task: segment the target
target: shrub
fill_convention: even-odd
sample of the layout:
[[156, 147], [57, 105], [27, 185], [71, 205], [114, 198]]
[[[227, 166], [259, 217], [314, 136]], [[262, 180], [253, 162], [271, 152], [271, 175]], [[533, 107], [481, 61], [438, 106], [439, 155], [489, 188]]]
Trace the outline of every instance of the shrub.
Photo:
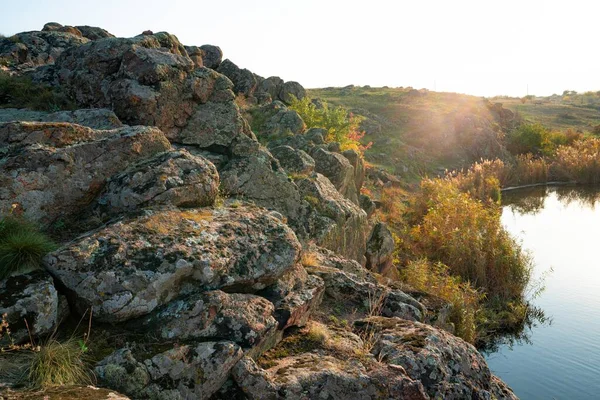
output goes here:
[[33, 82], [29, 77], [17, 76], [11, 76], [10, 74], [0, 71], [0, 107], [28, 108], [43, 111], [48, 111], [71, 110], [76, 108], [73, 102], [60, 90], [49, 86]]
[[76, 339], [72, 338], [62, 343], [55, 339], [51, 339], [34, 352], [28, 373], [28, 379], [31, 385], [36, 388], [46, 388], [56, 386], [89, 384], [92, 382], [87, 368], [84, 359], [85, 348], [81, 346]]
[[450, 275], [448, 267], [440, 263], [432, 263], [424, 259], [410, 262], [401, 272], [401, 279], [416, 289], [432, 294], [448, 302], [452, 307], [451, 313], [449, 317], [455, 328], [455, 334], [470, 343], [474, 343], [477, 336], [477, 329], [476, 325], [477, 315], [480, 309], [481, 294], [467, 282], [462, 281], [459, 277]]
[[326, 142], [339, 142], [342, 150], [353, 149], [362, 154], [372, 144], [363, 145], [360, 141], [365, 133], [360, 131], [359, 126], [363, 118], [350, 113], [344, 108], [340, 106], [331, 109], [328, 104], [324, 103], [322, 107], [318, 107], [307, 97], [300, 100], [294, 98], [289, 108], [296, 111], [304, 121], [308, 129], [313, 128], [323, 128], [327, 130], [327, 136], [324, 138]]
[[600, 138], [592, 137], [576, 141], [572, 146], [561, 146], [557, 149], [553, 166], [558, 176], [566, 179], [575, 181], [579, 183], [600, 183]]
[[38, 231], [28, 222], [12, 217], [6, 217], [0, 220], [0, 279], [3, 279], [15, 273], [22, 272], [39, 267], [45, 254], [55, 249], [54, 243], [43, 234]]
[[550, 171], [550, 164], [542, 157], [535, 157], [531, 154], [527, 154], [523, 155], [518, 155], [515, 159], [515, 163], [513, 167], [513, 172], [512, 176], [514, 177], [511, 183], [518, 184], [528, 184], [543, 183], [549, 181]]
[[448, 181], [441, 179], [427, 179], [422, 182], [422, 189], [420, 203], [427, 207], [421, 222], [412, 228], [411, 237], [420, 256], [448, 265], [452, 274], [472, 283], [476, 287], [484, 290], [488, 297], [498, 298], [503, 301], [523, 298], [523, 292], [529, 281], [531, 272], [531, 262], [519, 245], [503, 227], [500, 221], [500, 208], [495, 204], [485, 204], [462, 192]]

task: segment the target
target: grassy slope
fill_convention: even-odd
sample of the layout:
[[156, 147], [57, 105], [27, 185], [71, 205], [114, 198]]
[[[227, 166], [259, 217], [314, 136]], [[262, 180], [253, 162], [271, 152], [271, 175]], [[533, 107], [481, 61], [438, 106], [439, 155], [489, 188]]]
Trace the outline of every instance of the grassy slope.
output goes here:
[[596, 105], [587, 101], [582, 96], [565, 101], [560, 98], [539, 98], [522, 103], [520, 99], [514, 98], [509, 98], [495, 99], [491, 101], [502, 103], [504, 107], [520, 113], [523, 117], [525, 121], [533, 123], [540, 123], [549, 128], [559, 130], [564, 130], [568, 128], [578, 129], [582, 131], [591, 131], [594, 126], [600, 125], [600, 104]]
[[452, 156], [460, 152], [448, 147], [455, 135], [455, 119], [474, 114], [493, 121], [493, 117], [483, 105], [481, 98], [461, 94], [418, 91], [408, 88], [383, 88], [350, 87], [346, 88], [330, 88], [309, 90], [309, 95], [314, 98], [320, 98], [331, 104], [343, 106], [362, 115], [373, 113], [375, 117], [371, 116], [381, 127], [381, 133], [367, 134], [363, 140], [374, 142], [372, 147], [365, 155], [371, 163], [409, 179], [445, 168], [453, 168], [461, 164], [460, 160]]

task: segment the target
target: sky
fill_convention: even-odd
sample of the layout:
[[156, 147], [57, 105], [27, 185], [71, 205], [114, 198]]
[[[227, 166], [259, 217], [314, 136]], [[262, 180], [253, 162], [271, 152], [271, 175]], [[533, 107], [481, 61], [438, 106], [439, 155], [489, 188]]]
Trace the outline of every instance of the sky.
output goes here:
[[284, 79], [297, 81], [307, 88], [354, 85], [426, 88], [430, 90], [464, 93], [482, 96], [507, 95], [513, 96], [561, 94], [565, 90], [600, 91], [600, 53], [597, 48], [597, 20], [600, 4], [590, 0], [548, 1], [528, 0], [452, 0], [361, 0], [304, 0], [300, 1], [270, 0], [103, 0], [30, 0], [26, 1], [0, 0], [0, 33], [10, 35], [18, 32], [41, 29], [46, 22], [53, 21], [66, 25], [86, 25], [99, 26], [120, 37], [132, 37], [145, 30], [164, 31], [174, 34], [186, 45], [214, 44], [220, 46], [225, 56], [239, 66], [265, 77], [276, 75]]

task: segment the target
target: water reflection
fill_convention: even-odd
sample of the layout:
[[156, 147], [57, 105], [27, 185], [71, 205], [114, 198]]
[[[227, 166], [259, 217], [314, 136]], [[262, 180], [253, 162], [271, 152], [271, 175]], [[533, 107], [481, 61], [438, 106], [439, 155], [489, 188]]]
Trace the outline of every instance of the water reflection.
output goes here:
[[503, 193], [503, 206], [502, 221], [507, 230], [521, 241], [524, 248], [531, 252], [534, 262], [534, 280], [543, 281], [546, 290], [540, 293], [533, 290], [529, 296], [532, 306], [522, 325], [514, 332], [505, 332], [497, 337], [483, 350], [491, 370], [508, 383], [522, 400], [533, 399], [596, 399], [600, 390], [600, 286], [600, 268], [598, 268], [597, 241], [600, 236], [600, 187], [565, 186], [561, 187], [538, 187]]

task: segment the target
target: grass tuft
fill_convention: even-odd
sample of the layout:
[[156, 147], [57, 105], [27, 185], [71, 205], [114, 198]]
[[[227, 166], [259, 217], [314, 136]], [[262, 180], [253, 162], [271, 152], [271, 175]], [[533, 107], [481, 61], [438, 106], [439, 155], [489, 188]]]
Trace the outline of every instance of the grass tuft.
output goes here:
[[7, 217], [0, 220], [0, 279], [6, 278], [16, 273], [23, 272], [39, 267], [44, 256], [49, 252], [55, 250], [56, 246], [48, 237], [36, 230], [34, 226], [28, 222], [14, 217]]
[[84, 361], [84, 350], [76, 339], [72, 338], [64, 342], [60, 342], [54, 339], [50, 339], [47, 343], [39, 348], [39, 351], [35, 351], [28, 372], [28, 380], [32, 387], [39, 388], [46, 388], [56, 386], [74, 385], [91, 384], [91, 378]]

